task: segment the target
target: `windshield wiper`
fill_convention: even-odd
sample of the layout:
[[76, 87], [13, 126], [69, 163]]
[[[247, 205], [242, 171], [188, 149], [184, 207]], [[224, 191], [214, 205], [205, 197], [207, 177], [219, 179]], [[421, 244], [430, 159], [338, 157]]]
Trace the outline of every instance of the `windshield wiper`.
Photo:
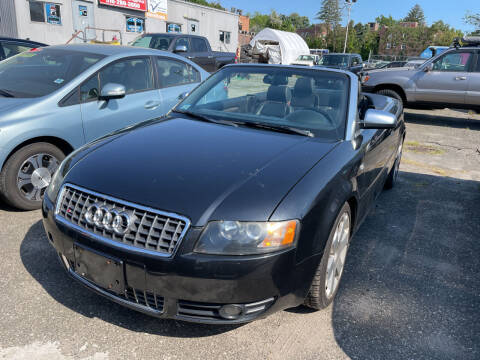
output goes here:
[[310, 137], [314, 137], [314, 134], [310, 131], [305, 129], [301, 129], [289, 126], [283, 125], [274, 125], [256, 122], [253, 122], [247, 121], [245, 122], [237, 122], [237, 124], [250, 127], [259, 128], [275, 131], [284, 133], [295, 134]]
[[5, 97], [9, 97], [11, 98], [15, 97], [12, 93], [7, 90], [3, 89], [0, 89], [0, 95]]
[[213, 119], [207, 116], [200, 114], [188, 111], [180, 110], [172, 110], [172, 112], [181, 113], [181, 114], [185, 114], [194, 118], [201, 121], [213, 123], [217, 124], [228, 125], [237, 127], [239, 125], [235, 122], [229, 121], [225, 121]]

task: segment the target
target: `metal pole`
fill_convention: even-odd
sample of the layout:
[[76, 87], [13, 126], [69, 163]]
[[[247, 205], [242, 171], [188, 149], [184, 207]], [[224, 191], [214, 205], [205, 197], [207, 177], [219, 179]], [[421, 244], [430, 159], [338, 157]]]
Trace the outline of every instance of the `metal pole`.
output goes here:
[[345, 37], [344, 48], [343, 53], [346, 53], [346, 49], [348, 36], [349, 25], [350, 19], [350, 15], [352, 3], [351, 4], [350, 0], [346, 0], [348, 9], [348, 19], [346, 29], [346, 33]]

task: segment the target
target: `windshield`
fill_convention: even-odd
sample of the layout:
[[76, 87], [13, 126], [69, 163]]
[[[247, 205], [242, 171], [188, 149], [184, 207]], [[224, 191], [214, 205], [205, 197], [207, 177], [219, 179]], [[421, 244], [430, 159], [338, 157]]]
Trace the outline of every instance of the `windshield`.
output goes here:
[[168, 50], [171, 42], [173, 38], [169, 36], [149, 35], [142, 35], [131, 43], [132, 46], [140, 47], [151, 48], [159, 50]]
[[49, 94], [65, 85], [79, 74], [106, 56], [75, 51], [41, 48], [34, 51], [27, 51], [0, 62], [0, 88], [5, 93], [9, 93], [12, 97], [29, 98], [44, 96]]
[[271, 127], [276, 126], [305, 130], [318, 137], [330, 140], [343, 139], [344, 135], [347, 113], [347, 106], [349, 94], [349, 79], [347, 75], [323, 70], [308, 70], [276, 67], [232, 66], [223, 69], [214, 74], [197, 88], [182, 102], [173, 111], [186, 112], [216, 120], [227, 121], [250, 126], [254, 124]]
[[297, 60], [301, 60], [312, 61], [314, 60], [314, 57], [310, 55], [300, 55], [297, 59]]
[[345, 55], [324, 55], [320, 61], [320, 65], [332, 66], [336, 66], [347, 67], [349, 64], [349, 57]]

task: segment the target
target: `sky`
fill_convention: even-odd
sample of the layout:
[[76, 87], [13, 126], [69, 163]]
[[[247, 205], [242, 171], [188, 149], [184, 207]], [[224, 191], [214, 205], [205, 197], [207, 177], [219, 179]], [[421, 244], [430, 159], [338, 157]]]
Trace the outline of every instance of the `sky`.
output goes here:
[[[441, 20], [450, 25], [465, 32], [474, 30], [473, 27], [464, 23], [463, 18], [466, 12], [480, 13], [480, 0], [357, 0], [352, 9], [351, 18], [356, 22], [360, 22], [365, 23], [374, 21], [376, 17], [382, 14], [386, 16], [392, 15], [393, 18], [398, 19], [405, 17], [410, 9], [417, 3], [423, 8], [425, 14], [426, 20], [429, 25], [437, 20]], [[230, 9], [232, 7], [243, 9], [244, 13], [258, 11], [262, 13], [269, 13], [273, 9], [280, 13], [285, 14], [296, 12], [303, 16], [308, 16], [311, 22], [319, 22], [314, 19], [321, 6], [321, 0], [241, 0], [218, 0], [224, 8]], [[346, 23], [346, 14], [344, 17], [344, 23]]]

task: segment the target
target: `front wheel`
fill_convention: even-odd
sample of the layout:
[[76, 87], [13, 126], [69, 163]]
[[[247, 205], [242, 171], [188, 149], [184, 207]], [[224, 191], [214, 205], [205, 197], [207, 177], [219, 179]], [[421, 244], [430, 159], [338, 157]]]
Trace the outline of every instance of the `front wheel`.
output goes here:
[[308, 294], [305, 300], [304, 304], [309, 307], [318, 310], [325, 308], [331, 303], [337, 292], [343, 271], [350, 240], [352, 224], [351, 217], [351, 210], [349, 204], [345, 203], [337, 216], [332, 228], [320, 263], [317, 269]]
[[10, 205], [21, 210], [32, 210], [40, 208], [45, 190], [49, 184], [54, 173], [65, 156], [61, 150], [52, 144], [46, 143], [35, 143], [26, 146], [20, 149], [11, 156], [5, 164], [0, 174], [0, 194], [5, 201]]

